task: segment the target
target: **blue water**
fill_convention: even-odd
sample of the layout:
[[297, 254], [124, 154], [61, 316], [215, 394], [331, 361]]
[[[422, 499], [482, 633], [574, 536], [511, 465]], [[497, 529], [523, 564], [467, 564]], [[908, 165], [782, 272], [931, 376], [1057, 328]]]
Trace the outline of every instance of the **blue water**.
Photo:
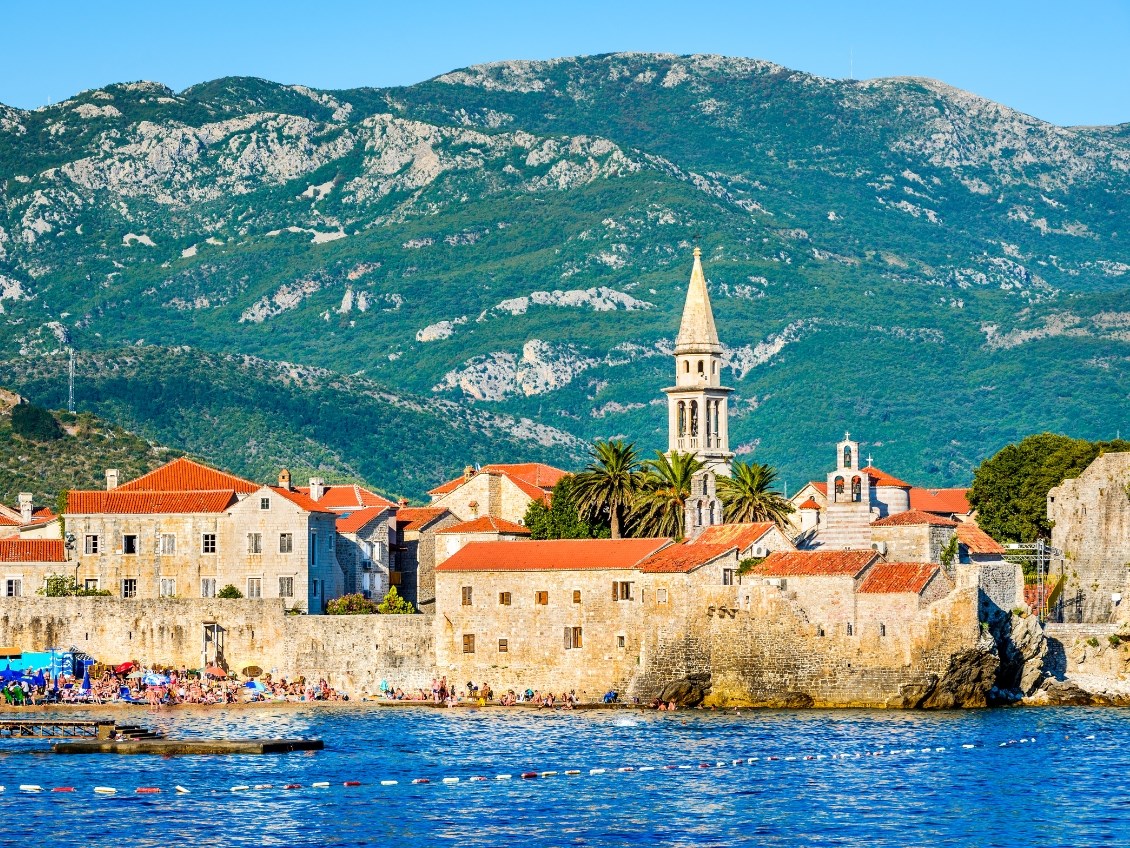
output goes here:
[[[829, 711], [655, 714], [630, 711], [566, 712], [372, 708], [276, 709], [106, 713], [110, 718], [158, 727], [170, 736], [241, 737], [320, 736], [327, 743], [325, 751], [272, 756], [192, 757], [59, 756], [44, 741], [0, 741], [0, 844], [287, 846], [415, 845], [514, 846], [587, 845], [946, 846], [1086, 846], [1125, 842], [1130, 836], [1130, 746], [1130, 712], [1113, 709], [1023, 709], [937, 713]], [[75, 787], [75, 794], [19, 793], [22, 783]], [[231, 785], [299, 783], [303, 789], [230, 792]], [[583, 774], [521, 780], [520, 772], [574, 769]], [[113, 798], [91, 794], [95, 785], [118, 787]], [[136, 796], [137, 786], [160, 786], [162, 795]], [[309, 787], [322, 779], [336, 784], [326, 790]], [[361, 787], [341, 786], [347, 779], [364, 781]], [[461, 777], [455, 786], [441, 783], [443, 777]], [[192, 793], [170, 794], [178, 783]]]

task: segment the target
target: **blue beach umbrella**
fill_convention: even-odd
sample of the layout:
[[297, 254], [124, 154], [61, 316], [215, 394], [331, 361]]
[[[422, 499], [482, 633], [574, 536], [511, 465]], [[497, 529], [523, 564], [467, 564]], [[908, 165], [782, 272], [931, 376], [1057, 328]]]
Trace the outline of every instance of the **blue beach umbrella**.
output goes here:
[[168, 676], [151, 672], [146, 674], [143, 678], [143, 683], [148, 686], [157, 686], [169, 684], [170, 680]]
[[90, 691], [92, 687], [89, 675], [89, 667], [84, 669], [84, 674], [81, 686], [81, 691]]

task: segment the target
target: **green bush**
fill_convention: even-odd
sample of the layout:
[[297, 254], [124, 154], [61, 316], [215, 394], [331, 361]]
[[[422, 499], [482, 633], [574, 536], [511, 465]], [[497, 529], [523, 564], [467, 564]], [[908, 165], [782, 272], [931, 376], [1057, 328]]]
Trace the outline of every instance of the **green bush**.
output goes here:
[[325, 609], [326, 615], [365, 615], [376, 614], [378, 610], [378, 604], [359, 593], [345, 595], [328, 601]]
[[216, 598], [227, 599], [239, 599], [244, 597], [242, 592], [238, 588], [231, 584], [228, 584], [221, 588], [217, 594]]
[[1091, 637], [1086, 640], [1086, 644], [1090, 646], [1095, 648], [1099, 647], [1099, 640], [1095, 637]]
[[64, 431], [52, 413], [44, 408], [25, 402], [13, 407], [11, 416], [13, 433], [30, 440], [42, 442], [52, 441], [64, 437]]
[[88, 596], [109, 596], [113, 593], [108, 590], [87, 589], [79, 586], [73, 575], [51, 575], [46, 578], [45, 586], [37, 591], [37, 594], [49, 597]]
[[390, 587], [384, 598], [377, 608], [378, 612], [382, 614], [413, 614], [415, 610], [412, 603], [400, 597], [395, 586]]

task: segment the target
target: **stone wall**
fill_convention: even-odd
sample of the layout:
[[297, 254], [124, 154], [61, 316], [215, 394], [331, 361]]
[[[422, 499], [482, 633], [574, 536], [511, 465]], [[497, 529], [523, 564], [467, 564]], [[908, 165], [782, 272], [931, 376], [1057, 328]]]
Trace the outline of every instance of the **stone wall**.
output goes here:
[[434, 642], [430, 616], [315, 616], [285, 615], [282, 600], [129, 600], [101, 597], [0, 599], [0, 643], [16, 646], [25, 651], [75, 647], [104, 662], [119, 663], [134, 659], [146, 665], [201, 666], [205, 622], [216, 622], [223, 630], [223, 656], [228, 669], [236, 671], [255, 664], [279, 676], [321, 678], [352, 693], [376, 690], [382, 680], [406, 687], [429, 686], [433, 670]]

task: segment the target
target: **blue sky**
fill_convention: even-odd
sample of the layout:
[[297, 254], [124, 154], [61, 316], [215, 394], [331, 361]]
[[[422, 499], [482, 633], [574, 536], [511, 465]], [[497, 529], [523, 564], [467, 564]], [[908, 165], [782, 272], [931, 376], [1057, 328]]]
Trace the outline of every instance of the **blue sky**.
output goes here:
[[864, 78], [906, 75], [934, 77], [1058, 124], [1108, 124], [1130, 122], [1130, 0], [889, 2], [669, 2], [661, 0], [643, 3], [579, 0], [567, 3], [403, 2], [204, 0], [182, 3], [124, 0], [58, 0], [51, 2], [5, 2], [0, 24], [6, 32], [0, 58], [0, 102], [30, 109], [106, 83], [144, 79], [163, 82], [176, 89], [225, 75], [248, 75], [324, 88], [410, 84], [468, 64], [511, 58], [539, 58], [629, 50], [682, 53], [705, 52], [757, 57], [823, 76]]

